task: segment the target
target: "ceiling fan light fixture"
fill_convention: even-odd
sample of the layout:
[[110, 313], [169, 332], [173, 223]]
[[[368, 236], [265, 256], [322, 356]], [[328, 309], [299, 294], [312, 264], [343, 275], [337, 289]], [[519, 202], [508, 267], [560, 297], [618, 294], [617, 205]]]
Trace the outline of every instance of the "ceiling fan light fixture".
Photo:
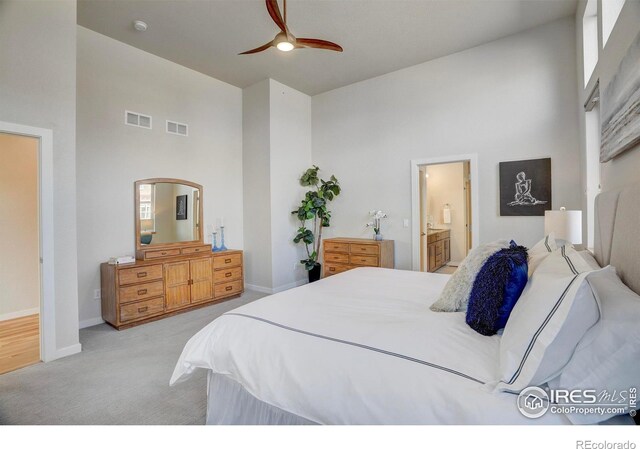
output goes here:
[[286, 52], [293, 50], [294, 46], [291, 42], [285, 41], [283, 41], [276, 44], [277, 49], [281, 51]]

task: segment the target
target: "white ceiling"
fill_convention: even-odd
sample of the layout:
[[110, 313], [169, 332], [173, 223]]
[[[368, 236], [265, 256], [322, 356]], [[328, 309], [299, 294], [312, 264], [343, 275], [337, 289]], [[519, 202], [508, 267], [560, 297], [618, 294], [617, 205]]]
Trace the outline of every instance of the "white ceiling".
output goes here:
[[[242, 52], [272, 40], [278, 30], [270, 18], [263, 0], [78, 0], [78, 24], [146, 51], [239, 87], [245, 87], [269, 77], [308, 94], [313, 95], [460, 51], [564, 17], [575, 14], [577, 0], [288, 0], [287, 24], [295, 36], [330, 40], [344, 47], [344, 53], [313, 49], [302, 49], [284, 53], [272, 48], [255, 55], [237, 55]], [[135, 18], [148, 22], [149, 28], [145, 33], [136, 32], [131, 24]]]

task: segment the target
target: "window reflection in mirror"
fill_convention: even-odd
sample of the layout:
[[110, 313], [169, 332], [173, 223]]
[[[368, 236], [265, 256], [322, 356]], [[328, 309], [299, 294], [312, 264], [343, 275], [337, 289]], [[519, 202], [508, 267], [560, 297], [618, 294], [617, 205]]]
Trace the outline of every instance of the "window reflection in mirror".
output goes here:
[[199, 240], [199, 214], [200, 210], [199, 195], [199, 190], [191, 186], [177, 183], [160, 182], [151, 184], [139, 184], [139, 201], [140, 241], [142, 246], [150, 245], [176, 243]]

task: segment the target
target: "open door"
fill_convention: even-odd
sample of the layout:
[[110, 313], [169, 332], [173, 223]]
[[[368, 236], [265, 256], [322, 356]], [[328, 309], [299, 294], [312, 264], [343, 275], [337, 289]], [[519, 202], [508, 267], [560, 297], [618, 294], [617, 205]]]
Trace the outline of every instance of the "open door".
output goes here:
[[38, 138], [0, 132], [0, 196], [2, 203], [0, 210], [0, 308], [0, 374], [15, 370], [41, 361], [40, 342], [40, 309], [41, 295], [40, 268], [39, 168], [39, 142]]
[[471, 187], [471, 180], [470, 161], [463, 161], [464, 179], [465, 208], [465, 220], [466, 242], [466, 253], [468, 253], [472, 247], [472, 214]]

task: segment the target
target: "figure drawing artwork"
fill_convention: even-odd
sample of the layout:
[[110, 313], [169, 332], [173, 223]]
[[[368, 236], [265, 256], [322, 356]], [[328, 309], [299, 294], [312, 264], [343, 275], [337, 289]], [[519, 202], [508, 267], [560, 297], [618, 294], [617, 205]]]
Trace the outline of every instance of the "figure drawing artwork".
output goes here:
[[543, 216], [545, 210], [551, 210], [551, 158], [505, 162], [499, 163], [500, 181], [500, 216]]

